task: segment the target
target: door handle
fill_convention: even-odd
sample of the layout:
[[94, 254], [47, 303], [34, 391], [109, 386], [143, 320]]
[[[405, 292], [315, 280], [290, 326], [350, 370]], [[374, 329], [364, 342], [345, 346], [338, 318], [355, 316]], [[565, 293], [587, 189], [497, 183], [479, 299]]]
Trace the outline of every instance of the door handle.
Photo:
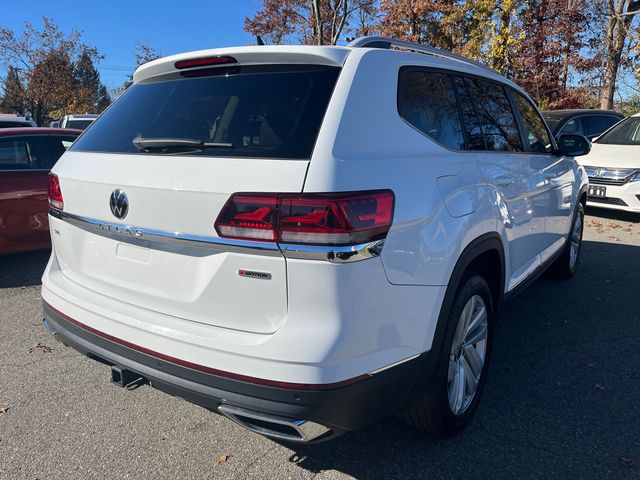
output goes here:
[[501, 176], [496, 178], [496, 184], [499, 186], [503, 187], [508, 186], [516, 182], [514, 177], [502, 176]]

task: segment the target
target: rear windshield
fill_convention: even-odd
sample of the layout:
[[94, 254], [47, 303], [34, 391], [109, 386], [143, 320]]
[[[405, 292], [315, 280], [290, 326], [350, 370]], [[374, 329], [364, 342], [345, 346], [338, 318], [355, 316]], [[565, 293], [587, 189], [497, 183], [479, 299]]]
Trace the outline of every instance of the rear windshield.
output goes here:
[[[225, 69], [218, 68], [203, 72], [203, 76], [186, 78], [178, 74], [172, 74], [159, 80], [143, 82], [131, 86], [70, 148], [75, 151], [153, 154], [166, 154], [309, 159], [340, 69], [334, 66], [280, 66], [248, 66]], [[158, 140], [170, 145], [173, 138], [176, 148], [144, 148], [148, 143]], [[180, 144], [180, 141], [202, 142], [203, 148], [191, 148]]]
[[83, 130], [85, 129], [94, 121], [92, 120], [68, 120], [65, 127], [66, 128]]

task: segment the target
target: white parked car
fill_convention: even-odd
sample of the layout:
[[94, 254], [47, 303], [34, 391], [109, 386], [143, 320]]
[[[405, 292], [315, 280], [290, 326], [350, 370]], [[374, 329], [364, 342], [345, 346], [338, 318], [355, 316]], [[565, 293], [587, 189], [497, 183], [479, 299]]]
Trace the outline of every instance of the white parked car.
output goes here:
[[57, 123], [59, 128], [68, 128], [73, 129], [84, 130], [93, 123], [98, 116], [97, 114], [70, 114], [62, 117]]
[[532, 101], [517, 85], [479, 64], [442, 51], [375, 36], [354, 41], [350, 46], [255, 46], [193, 52], [156, 60], [137, 69], [133, 85], [72, 146], [53, 169], [50, 185], [50, 218], [53, 252], [43, 277], [44, 324], [59, 340], [112, 367], [113, 381], [130, 388], [147, 381], [154, 387], [219, 412], [254, 431], [275, 438], [301, 442], [326, 440], [396, 412], [412, 425], [438, 435], [454, 434], [470, 421], [486, 380], [496, 315], [504, 301], [551, 265], [561, 277], [575, 273], [581, 244], [587, 177], [571, 156], [588, 153], [589, 143], [583, 136], [561, 136], [559, 149]]
[[595, 139], [590, 153], [580, 159], [580, 163], [584, 166], [589, 178], [588, 203], [594, 206], [632, 212], [640, 212], [640, 114], [636, 114], [620, 122]]

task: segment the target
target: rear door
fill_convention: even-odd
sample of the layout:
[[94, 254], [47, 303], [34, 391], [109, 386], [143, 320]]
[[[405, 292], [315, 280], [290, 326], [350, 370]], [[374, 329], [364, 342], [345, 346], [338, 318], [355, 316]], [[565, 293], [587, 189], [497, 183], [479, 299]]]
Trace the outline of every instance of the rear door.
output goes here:
[[477, 157], [481, 173], [487, 178], [489, 184], [494, 185], [499, 192], [505, 232], [509, 246], [508, 257], [511, 274], [507, 287], [511, 288], [524, 279], [540, 262], [539, 254], [546, 246], [544, 231], [546, 217], [549, 207], [549, 188], [541, 172], [547, 163], [526, 151], [507, 91], [504, 86], [497, 83], [470, 77], [457, 77], [456, 82], [466, 121], [466, 126], [473, 150], [478, 150]]
[[[268, 65], [264, 66], [237, 66], [172, 74], [133, 85], [79, 139], [54, 169], [60, 180], [65, 205], [60, 220], [55, 219], [54, 245], [62, 273], [78, 284], [106, 296], [156, 312], [207, 325], [265, 334], [276, 331], [287, 315], [286, 262], [276, 245], [268, 240], [234, 243], [219, 238], [213, 224], [233, 192], [301, 192], [317, 134], [340, 68], [311, 65]], [[257, 209], [245, 221], [259, 223], [261, 211]], [[112, 209], [112, 195], [117, 207]]]
[[525, 149], [529, 154], [530, 163], [541, 170], [542, 175], [541, 179], [548, 191], [548, 208], [544, 224], [543, 247], [541, 251], [541, 262], [545, 261], [563, 246], [569, 229], [574, 211], [574, 204], [573, 190], [575, 179], [574, 173], [575, 161], [555, 153], [551, 135], [547, 129], [539, 113], [532, 103], [520, 93], [512, 90], [511, 94], [519, 114], [525, 143]]

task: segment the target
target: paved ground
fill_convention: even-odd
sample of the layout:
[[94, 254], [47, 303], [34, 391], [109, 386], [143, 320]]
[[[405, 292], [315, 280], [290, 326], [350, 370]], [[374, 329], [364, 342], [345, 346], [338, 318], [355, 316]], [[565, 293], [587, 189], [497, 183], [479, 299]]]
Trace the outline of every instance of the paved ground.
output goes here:
[[[150, 478], [154, 479], [249, 478], [388, 478], [623, 479], [640, 477], [640, 227], [639, 218], [590, 209], [580, 272], [571, 282], [557, 282], [542, 278], [510, 305], [496, 331], [496, 347], [484, 399], [471, 426], [456, 439], [432, 441], [391, 418], [363, 430], [317, 446], [295, 447], [282, 445], [243, 430], [226, 419], [145, 386], [129, 393], [109, 383], [107, 368], [55, 343], [42, 329], [38, 279], [46, 263], [48, 252], [0, 257], [0, 404], [10, 408], [0, 415], [0, 479], [99, 479]], [[225, 462], [218, 462], [220, 455], [230, 455]]]

